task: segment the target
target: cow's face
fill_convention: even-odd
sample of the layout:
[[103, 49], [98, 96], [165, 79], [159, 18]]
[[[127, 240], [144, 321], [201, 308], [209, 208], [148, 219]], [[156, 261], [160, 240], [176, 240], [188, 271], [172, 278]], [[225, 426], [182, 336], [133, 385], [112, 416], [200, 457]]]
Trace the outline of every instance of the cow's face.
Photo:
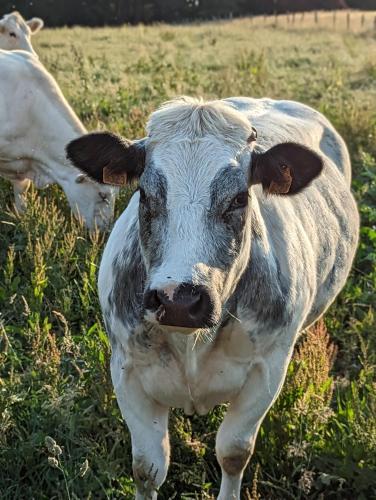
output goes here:
[[150, 142], [145, 169], [140, 181], [139, 221], [141, 243], [147, 271], [147, 285], [144, 302], [147, 319], [171, 326], [192, 329], [213, 327], [220, 322], [226, 302], [237, 283], [248, 261], [250, 237], [249, 223], [248, 165], [241, 150], [246, 144], [246, 136], [241, 146], [224, 142], [222, 137], [207, 135], [193, 140], [173, 137], [165, 142]]
[[38, 18], [33, 18], [27, 21], [26, 22], [18, 12], [13, 12], [13, 13], [5, 15], [0, 20], [0, 49], [11, 50], [25, 50], [31, 53], [35, 54], [31, 42], [31, 35], [37, 33], [43, 26], [43, 21]]
[[252, 149], [256, 133], [244, 116], [221, 102], [204, 104], [191, 100], [180, 100], [168, 104], [152, 115], [148, 127], [148, 139], [134, 143], [126, 142], [109, 134], [94, 134], [74, 140], [68, 147], [68, 154], [73, 163], [98, 181], [108, 178], [119, 183], [133, 177], [140, 177], [139, 202], [139, 224], [140, 240], [147, 276], [144, 294], [145, 321], [158, 323], [164, 328], [186, 333], [216, 327], [229, 312], [226, 305], [250, 259], [251, 227], [251, 185], [257, 183], [270, 193], [293, 194], [304, 188], [322, 169], [321, 159], [312, 151], [293, 143], [278, 145], [263, 153], [254, 153]]

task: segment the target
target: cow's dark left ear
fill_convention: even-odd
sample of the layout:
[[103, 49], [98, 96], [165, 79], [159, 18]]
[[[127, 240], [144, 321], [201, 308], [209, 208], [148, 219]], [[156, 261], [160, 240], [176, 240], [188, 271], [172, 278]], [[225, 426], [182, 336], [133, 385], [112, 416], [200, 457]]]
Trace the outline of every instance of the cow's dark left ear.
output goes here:
[[279, 144], [262, 153], [253, 151], [250, 178], [250, 184], [262, 184], [264, 192], [272, 194], [289, 195], [296, 194], [306, 187], [312, 180], [320, 174], [323, 168], [323, 161], [320, 155], [307, 147], [295, 143], [290, 142]]
[[114, 134], [107, 132], [97, 132], [85, 135], [74, 140], [69, 143], [66, 148], [67, 158], [80, 170], [99, 183], [121, 186], [125, 185], [140, 177], [144, 169], [145, 163], [145, 139], [134, 141], [130, 141]]

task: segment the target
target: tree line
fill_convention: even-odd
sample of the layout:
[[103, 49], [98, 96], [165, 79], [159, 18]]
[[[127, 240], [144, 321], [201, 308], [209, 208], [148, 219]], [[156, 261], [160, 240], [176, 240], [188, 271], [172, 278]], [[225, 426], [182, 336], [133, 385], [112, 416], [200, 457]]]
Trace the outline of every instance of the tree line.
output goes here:
[[346, 8], [365, 9], [375, 8], [375, 0], [35, 0], [31, 2], [27, 0], [0, 0], [0, 15], [17, 9], [26, 17], [38, 16], [43, 18], [48, 26], [79, 25], [93, 26], [163, 22], [176, 22], [207, 19], [267, 14], [274, 14], [299, 11], [340, 9]]

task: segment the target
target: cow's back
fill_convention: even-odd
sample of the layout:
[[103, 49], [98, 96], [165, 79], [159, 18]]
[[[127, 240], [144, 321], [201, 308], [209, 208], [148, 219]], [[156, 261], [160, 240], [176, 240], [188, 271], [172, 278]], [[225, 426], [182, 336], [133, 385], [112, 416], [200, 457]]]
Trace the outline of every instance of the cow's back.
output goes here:
[[14, 50], [12, 51], [0, 49], [0, 67], [1, 75], [0, 84], [1, 86], [4, 82], [13, 81], [13, 84], [18, 83], [20, 79], [24, 78], [30, 75], [30, 70], [31, 68], [40, 66], [39, 60], [35, 55], [23, 50]]
[[20, 136], [18, 127], [29, 128], [28, 120], [32, 121], [31, 108], [35, 100], [35, 91], [38, 90], [42, 82], [43, 70], [37, 58], [28, 52], [20, 50], [9, 51], [0, 49], [0, 140], [6, 138], [7, 135], [14, 136]]

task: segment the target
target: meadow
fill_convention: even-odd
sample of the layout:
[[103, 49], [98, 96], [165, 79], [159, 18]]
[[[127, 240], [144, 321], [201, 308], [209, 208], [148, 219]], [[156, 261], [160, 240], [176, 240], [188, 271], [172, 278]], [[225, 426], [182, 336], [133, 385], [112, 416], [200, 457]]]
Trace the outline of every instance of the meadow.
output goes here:
[[[294, 99], [316, 107], [332, 121], [348, 143], [353, 165], [353, 188], [361, 214], [361, 241], [348, 284], [320, 323], [310, 331], [303, 332], [292, 361], [284, 389], [262, 426], [255, 452], [244, 476], [243, 496], [247, 499], [376, 499], [376, 205], [376, 33], [371, 22], [362, 31], [311, 24], [306, 26], [243, 19], [191, 25], [107, 28], [45, 29], [32, 40], [41, 60], [58, 81], [66, 97], [89, 130], [109, 128], [130, 138], [143, 137], [147, 115], [166, 99], [183, 94], [212, 98], [238, 95]], [[57, 185], [38, 192], [29, 191], [27, 212], [19, 217], [13, 209], [10, 184], [0, 178], [0, 499], [131, 499], [133, 494], [130, 439], [113, 395], [109, 371], [110, 348], [101, 318], [96, 291], [96, 275], [106, 235], [90, 234], [71, 216], [65, 197]], [[172, 462], [166, 483], [160, 490], [160, 499], [210, 499], [218, 493], [220, 473], [214, 454], [214, 436], [225, 408], [217, 408], [205, 417], [185, 417], [180, 409], [171, 412]], [[125, 208], [131, 192], [123, 190], [115, 206], [117, 215]]]

